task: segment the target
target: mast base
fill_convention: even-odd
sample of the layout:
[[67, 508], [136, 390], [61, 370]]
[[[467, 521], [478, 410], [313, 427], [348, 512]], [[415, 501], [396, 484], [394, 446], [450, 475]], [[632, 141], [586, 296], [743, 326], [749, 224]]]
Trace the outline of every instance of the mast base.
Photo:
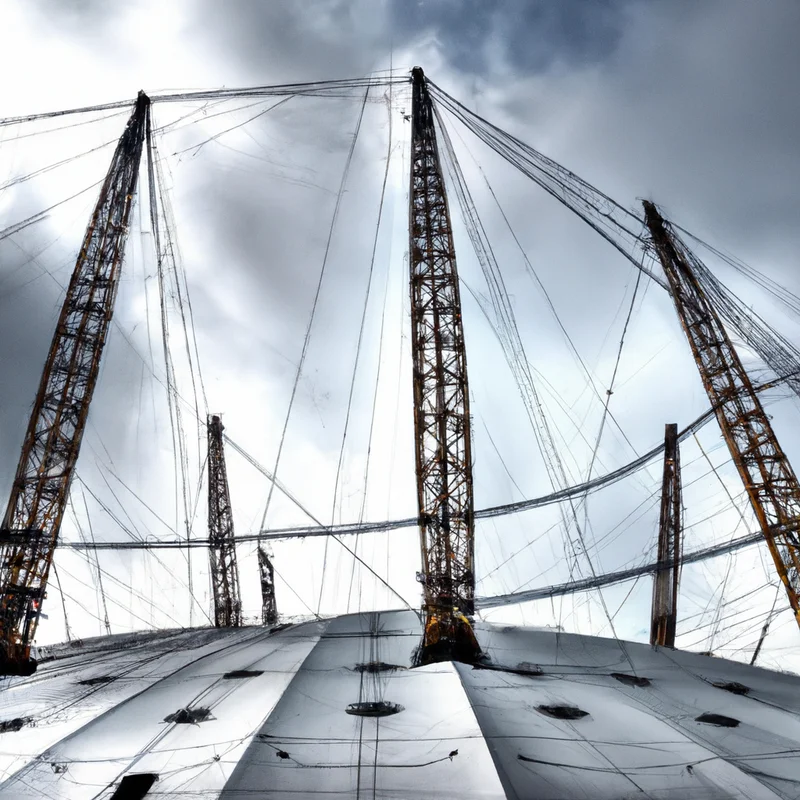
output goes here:
[[32, 675], [37, 670], [38, 662], [33, 658], [29, 657], [17, 658], [13, 658], [0, 654], [0, 677], [11, 676], [20, 676], [24, 677]]
[[423, 666], [429, 664], [450, 661], [473, 664], [479, 661], [484, 657], [468, 618], [458, 611], [448, 613], [438, 610], [428, 612], [423, 638], [415, 658], [415, 666]]

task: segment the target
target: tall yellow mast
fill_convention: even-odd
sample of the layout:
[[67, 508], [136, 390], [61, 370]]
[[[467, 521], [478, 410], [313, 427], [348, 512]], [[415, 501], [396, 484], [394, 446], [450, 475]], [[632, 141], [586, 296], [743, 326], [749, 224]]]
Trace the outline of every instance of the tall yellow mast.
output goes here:
[[668, 280], [672, 298], [733, 461], [737, 468], [797, 620], [800, 626], [800, 539], [800, 486], [791, 466], [777, 439], [764, 408], [720, 319], [697, 277], [700, 263], [661, 215], [653, 203], [644, 201], [645, 219], [654, 247]]
[[114, 307], [133, 198], [135, 193], [150, 104], [148, 96], [140, 92], [133, 112], [120, 139], [91, 218], [67, 291], [31, 414], [0, 535], [0, 674], [31, 673], [37, 665], [31, 658], [31, 648], [46, 593], [47, 582], [63, 516]]
[[469, 395], [459, 287], [451, 223], [436, 138], [432, 102], [421, 67], [412, 71], [413, 90], [410, 201], [410, 276], [417, 487], [424, 587], [425, 635], [419, 657], [421, 663], [449, 659], [472, 661], [480, 652], [469, 622], [474, 606], [474, 526]]

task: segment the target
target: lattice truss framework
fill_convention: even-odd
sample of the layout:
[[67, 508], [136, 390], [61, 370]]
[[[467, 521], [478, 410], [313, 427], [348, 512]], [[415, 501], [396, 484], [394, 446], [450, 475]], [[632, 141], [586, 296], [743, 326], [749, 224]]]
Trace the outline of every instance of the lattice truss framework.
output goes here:
[[214, 618], [216, 627], [237, 627], [242, 625], [241, 603], [231, 503], [224, 452], [223, 435], [224, 427], [219, 416], [210, 414], [207, 421], [208, 441], [208, 516], [210, 569], [214, 604]]
[[3, 545], [0, 560], [0, 660], [20, 662], [29, 658], [53, 555], [66, 506], [71, 479], [78, 456], [90, 404], [113, 311], [145, 134], [145, 123], [151, 101], [141, 92], [133, 113], [118, 144], [85, 235], [67, 291], [40, 382], [2, 526]]
[[259, 545], [258, 552], [258, 557], [262, 602], [262, 623], [265, 625], [274, 625], [278, 620], [278, 616], [276, 596], [275, 592], [274, 569], [271, 559], [266, 549], [263, 545]]
[[670, 564], [669, 568], [656, 573], [654, 580], [651, 622], [651, 644], [670, 647], [674, 647], [676, 629], [678, 590], [681, 561], [682, 539], [682, 492], [680, 458], [677, 424], [671, 423], [666, 426], [664, 460], [659, 531], [658, 560], [659, 564]]
[[673, 299], [683, 328], [686, 334], [708, 395], [734, 462], [740, 475], [796, 617], [800, 625], [800, 542], [797, 537], [800, 526], [800, 487], [794, 472], [779, 443], [757, 394], [719, 317], [697, 278], [704, 268], [661, 215], [652, 202], [644, 201], [645, 220], [650, 232], [653, 245], [668, 279]]
[[473, 613], [474, 583], [474, 536], [471, 437], [466, 359], [457, 269], [450, 218], [436, 139], [431, 101], [423, 76], [415, 70], [413, 81], [413, 115], [410, 208], [410, 274], [416, 446], [416, 462], [425, 601], [429, 609], [458, 610], [465, 614]]

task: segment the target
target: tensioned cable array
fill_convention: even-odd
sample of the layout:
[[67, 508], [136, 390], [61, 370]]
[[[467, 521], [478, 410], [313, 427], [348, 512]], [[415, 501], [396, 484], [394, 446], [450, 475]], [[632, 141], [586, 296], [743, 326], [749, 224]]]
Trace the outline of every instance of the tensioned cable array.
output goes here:
[[[449, 135], [437, 108], [434, 112], [440, 131], [444, 155], [468, 233], [489, 289], [496, 331], [507, 362], [518, 387], [553, 489], [565, 488], [571, 481], [553, 434], [553, 426], [545, 413], [518, 328], [513, 307], [507, 292], [503, 277], [463, 174]], [[564, 540], [569, 549], [565, 553], [571, 579], [575, 570], [581, 571], [582, 561], [586, 563], [593, 577], [598, 577], [586, 543], [586, 532], [579, 519], [577, 507], [570, 496], [566, 504], [558, 505], [562, 520]], [[613, 631], [613, 621], [600, 592], [600, 603]], [[489, 312], [481, 303], [482, 309], [491, 323]], [[587, 477], [591, 477], [594, 461], [593, 457]], [[569, 534], [574, 525], [575, 539]]]
[[[441, 105], [493, 149], [580, 217], [644, 273], [664, 287], [664, 281], [645, 265], [650, 246], [642, 235], [640, 218], [568, 170], [470, 111], [432, 83], [431, 91]], [[742, 303], [703, 265], [699, 265], [698, 278], [726, 321], [775, 373], [785, 377], [758, 387], [764, 389], [785, 381], [800, 395], [800, 351]], [[380, 77], [203, 91], [165, 93], [151, 98], [156, 102], [222, 101], [232, 99], [302, 96], [355, 98], [368, 88], [408, 83], [407, 77]], [[623, 479], [656, 458], [664, 449], [661, 444], [620, 469], [581, 484], [564, 488], [541, 497], [488, 508], [476, 512], [476, 518], [491, 518], [570, 500]], [[374, 523], [274, 529], [255, 534], [237, 537], [238, 541], [350, 534], [383, 531], [415, 526], [419, 521], [415, 518]], [[693, 237], [737, 270], [779, 299], [794, 313], [800, 312], [798, 299], [742, 263], [728, 257]], [[94, 549], [148, 549], [207, 546], [204, 540], [187, 539], [182, 541], [164, 541], [104, 542], [90, 545]], [[124, 108], [129, 101], [114, 103], [0, 120], [0, 126], [69, 115]], [[562, 586], [594, 588], [641, 574], [628, 570], [571, 582]], [[687, 555], [687, 562], [726, 552], [734, 542]], [[516, 598], [512, 602], [535, 598], [531, 593], [550, 591], [540, 596], [556, 596], [552, 586], [503, 596]], [[697, 419], [681, 433], [681, 439], [690, 435], [713, 417], [713, 408]], [[72, 542], [61, 545], [74, 549], [87, 549], [82, 543]], [[2, 234], [12, 235], [22, 228], [13, 226]], [[746, 546], [751, 537], [743, 537], [738, 546]], [[651, 573], [653, 565], [637, 568]], [[511, 350], [518, 344], [512, 336]], [[471, 206], [471, 198], [466, 194], [466, 204]], [[523, 383], [533, 382], [529, 374]], [[509, 338], [509, 327], [502, 332]], [[272, 476], [267, 476], [282, 490]], [[240, 450], [251, 463], [258, 465]]]
[[[575, 593], [631, 580], [641, 576], [672, 568], [672, 563], [652, 562], [647, 564], [589, 578], [496, 596], [476, 597], [475, 604], [477, 609], [484, 609], [554, 597]], [[726, 543], [684, 553], [682, 557], [682, 564], [697, 563], [721, 555], [728, 554], [763, 541], [763, 533], [759, 531], [735, 539]]]
[[[642, 234], [642, 221], [638, 216], [569, 170], [475, 113], [431, 82], [431, 93], [438, 103], [484, 143], [579, 217], [622, 254], [637, 268], [669, 292], [665, 279], [651, 270], [644, 262], [652, 255], [649, 239]], [[776, 375], [800, 372], [800, 351], [757, 314], [748, 308], [697, 259], [697, 279], [731, 330], [764, 361]], [[756, 276], [756, 271], [712, 248], [714, 253], [773, 295], [784, 295], [784, 304], [800, 317], [800, 309], [796, 297], [773, 281]], [[800, 378], [788, 381], [794, 392], [800, 397]], [[688, 234], [704, 245], [702, 240]]]
[[[480, 509], [475, 512], [476, 519], [485, 519], [502, 516], [554, 504], [594, 491], [622, 480], [655, 459], [663, 452], [664, 446], [662, 442], [621, 468], [583, 483], [534, 498]], [[415, 516], [395, 520], [363, 523], [349, 523], [327, 526], [320, 524], [312, 526], [297, 526], [267, 529], [259, 533], [236, 535], [236, 542], [250, 542], [262, 539], [269, 540], [326, 536], [337, 536], [375, 532], [384, 532], [418, 526], [418, 520]], [[114, 542], [98, 542], [95, 546], [99, 549], [170, 549], [190, 547], [207, 547], [206, 539], [158, 540], [149, 540]], [[714, 418], [715, 410], [709, 409], [679, 432], [678, 440], [682, 441], [691, 436]], [[759, 385], [756, 391], [764, 391], [780, 385], [787, 377]], [[84, 549], [82, 542], [60, 541], [59, 547], [74, 549]], [[270, 474], [261, 468], [266, 476]], [[258, 467], [257, 462], [250, 461]]]
[[[296, 95], [326, 97], [354, 97], [353, 92], [362, 92], [370, 86], [377, 87], [410, 83], [407, 77], [378, 76], [372, 77], [286, 84], [265, 85], [252, 87], [175, 92], [149, 95], [151, 103], [160, 103], [183, 102]], [[126, 99], [101, 104], [13, 117], [0, 118], [0, 127], [71, 115], [127, 108], [133, 104], [134, 100]]]

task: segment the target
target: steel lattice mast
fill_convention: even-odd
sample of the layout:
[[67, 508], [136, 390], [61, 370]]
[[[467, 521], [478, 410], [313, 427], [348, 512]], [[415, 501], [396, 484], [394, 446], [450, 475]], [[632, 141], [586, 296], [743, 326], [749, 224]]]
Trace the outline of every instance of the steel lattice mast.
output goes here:
[[420, 653], [421, 662], [452, 658], [472, 661], [480, 651], [467, 618], [474, 612], [474, 527], [469, 398], [460, 295], [451, 223], [436, 138], [432, 103], [421, 67], [412, 71], [413, 96], [411, 154], [410, 217], [410, 275], [416, 468], [426, 620], [425, 635]]
[[654, 577], [650, 641], [651, 645], [674, 647], [676, 630], [678, 590], [682, 547], [682, 501], [680, 459], [677, 424], [666, 424], [658, 552], [658, 563], [669, 564], [669, 568], [658, 571]]
[[274, 568], [270, 557], [265, 547], [259, 544], [258, 551], [258, 557], [262, 602], [262, 623], [265, 625], [273, 625], [278, 621], [278, 617], [274, 577]]
[[0, 554], [0, 672], [29, 672], [36, 668], [30, 652], [46, 591], [48, 577], [87, 418], [116, 297], [129, 219], [136, 188], [150, 100], [140, 92], [132, 115], [117, 146], [79, 253], [48, 355], [30, 419], [2, 527], [2, 550]]
[[223, 444], [223, 426], [219, 416], [210, 414], [207, 421], [208, 441], [208, 517], [210, 569], [214, 602], [214, 617], [216, 627], [239, 627], [242, 623], [238, 568], [237, 564], [232, 513]]
[[800, 526], [800, 486], [789, 462], [779, 443], [757, 394], [719, 317], [697, 278], [702, 265], [665, 221], [653, 203], [644, 201], [645, 219], [652, 241], [669, 283], [673, 300], [734, 463], [739, 473], [799, 625], [800, 620], [800, 544], [798, 533]]

